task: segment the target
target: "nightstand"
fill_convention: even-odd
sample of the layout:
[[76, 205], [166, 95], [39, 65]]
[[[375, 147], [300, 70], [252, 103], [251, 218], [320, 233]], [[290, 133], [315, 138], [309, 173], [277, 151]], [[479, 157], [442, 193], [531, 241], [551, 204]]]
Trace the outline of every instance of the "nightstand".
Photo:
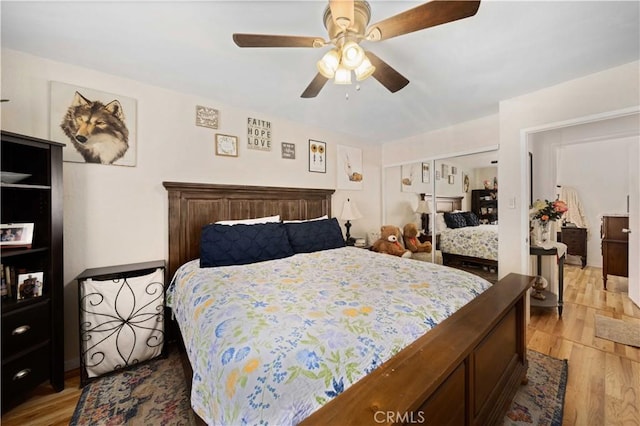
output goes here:
[[574, 226], [563, 226], [558, 234], [558, 241], [567, 245], [567, 254], [580, 256], [583, 269], [587, 263], [587, 229]]
[[[428, 241], [432, 242], [432, 234], [422, 234], [418, 236], [418, 240], [422, 243]], [[436, 234], [436, 249], [437, 251], [440, 247], [440, 234]]]

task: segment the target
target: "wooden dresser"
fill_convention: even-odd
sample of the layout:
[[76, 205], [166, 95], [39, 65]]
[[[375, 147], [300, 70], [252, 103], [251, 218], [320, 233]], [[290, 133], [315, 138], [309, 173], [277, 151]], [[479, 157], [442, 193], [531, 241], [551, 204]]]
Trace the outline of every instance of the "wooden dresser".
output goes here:
[[587, 263], [587, 229], [574, 226], [562, 226], [561, 230], [558, 234], [558, 241], [567, 245], [567, 252], [569, 255], [580, 256], [583, 269]]
[[607, 215], [602, 217], [601, 230], [603, 265], [603, 277], [604, 287], [606, 290], [607, 278], [608, 275], [612, 275], [628, 277], [628, 215]]

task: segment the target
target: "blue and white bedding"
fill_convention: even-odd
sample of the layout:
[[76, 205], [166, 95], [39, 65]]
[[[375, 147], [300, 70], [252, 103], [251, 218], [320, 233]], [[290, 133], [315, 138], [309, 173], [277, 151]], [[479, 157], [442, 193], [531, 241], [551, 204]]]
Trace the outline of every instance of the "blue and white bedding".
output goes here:
[[447, 253], [498, 261], [498, 225], [480, 225], [478, 226], [469, 226], [452, 229], [453, 228], [447, 228], [440, 231], [440, 249], [443, 253]]
[[178, 321], [193, 370], [192, 405], [196, 413], [209, 424], [239, 425], [243, 424], [288, 425], [298, 423], [488, 288], [490, 283], [472, 274], [439, 265], [390, 256], [352, 247], [342, 247], [249, 264], [206, 268], [200, 268], [198, 259], [179, 267], [169, 288], [167, 301]]

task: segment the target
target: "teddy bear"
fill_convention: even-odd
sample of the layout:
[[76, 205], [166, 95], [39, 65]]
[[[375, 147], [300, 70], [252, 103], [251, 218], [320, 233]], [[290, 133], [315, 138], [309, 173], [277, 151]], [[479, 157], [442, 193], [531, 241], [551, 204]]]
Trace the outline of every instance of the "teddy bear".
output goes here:
[[403, 229], [403, 236], [405, 247], [414, 253], [418, 252], [422, 252], [431, 253], [432, 249], [432, 244], [428, 241], [423, 243], [419, 241], [417, 237], [418, 233], [418, 229], [416, 223], [407, 223]]
[[411, 252], [402, 247], [399, 240], [400, 236], [400, 230], [398, 227], [391, 225], [385, 225], [381, 227], [380, 238], [373, 243], [371, 250], [381, 253], [384, 253], [401, 257], [411, 257]]

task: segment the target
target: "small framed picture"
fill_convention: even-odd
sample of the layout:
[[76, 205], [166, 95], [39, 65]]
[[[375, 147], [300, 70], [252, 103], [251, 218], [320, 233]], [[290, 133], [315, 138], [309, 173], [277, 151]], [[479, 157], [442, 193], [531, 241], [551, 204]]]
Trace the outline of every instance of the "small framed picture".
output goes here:
[[441, 171], [437, 170], [435, 172], [435, 178], [436, 180], [440, 180], [440, 172]]
[[442, 169], [441, 174], [441, 175], [443, 179], [447, 176], [449, 175], [449, 166], [446, 164], [442, 164], [441, 169]]
[[327, 143], [310, 139], [309, 142], [309, 172], [326, 173], [326, 144]]
[[281, 144], [281, 157], [284, 159], [295, 159], [295, 144], [291, 143], [283, 142]]
[[457, 167], [455, 166], [451, 166], [451, 174], [453, 175], [457, 175]]
[[216, 155], [238, 157], [238, 137], [234, 136], [222, 134], [215, 134], [216, 142]]
[[19, 274], [17, 280], [17, 299], [19, 300], [32, 298], [42, 296], [43, 292], [43, 288], [44, 272], [30, 272], [32, 273]]
[[429, 163], [422, 163], [422, 182], [425, 183], [429, 183], [430, 181], [430, 167]]
[[11, 224], [1, 224], [0, 246], [6, 248], [31, 248], [34, 229], [34, 223], [13, 223]]
[[213, 129], [218, 129], [219, 111], [213, 108], [202, 106], [196, 105], [196, 125]]
[[449, 175], [448, 178], [448, 183], [450, 184], [454, 184], [455, 182], [455, 176], [453, 175]]

